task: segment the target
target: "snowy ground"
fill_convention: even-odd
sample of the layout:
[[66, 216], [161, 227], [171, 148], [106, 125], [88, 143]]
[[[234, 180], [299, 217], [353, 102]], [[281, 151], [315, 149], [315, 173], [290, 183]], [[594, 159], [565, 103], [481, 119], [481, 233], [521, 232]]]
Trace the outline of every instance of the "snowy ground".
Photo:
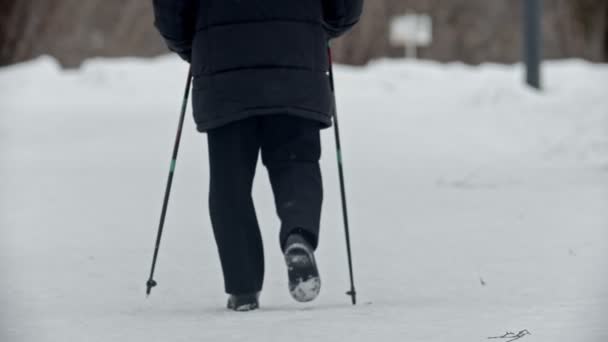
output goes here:
[[320, 298], [310, 306], [293, 303], [287, 291], [286, 274], [277, 244], [278, 226], [266, 173], [261, 168], [255, 183], [255, 197], [267, 249], [267, 275], [261, 311], [245, 314], [227, 313], [217, 256], [206, 211], [207, 173], [204, 136], [197, 133], [188, 117], [156, 278], [160, 283], [148, 300], [144, 294], [186, 69], [177, 59], [92, 61], [76, 72], [62, 72], [50, 58], [0, 70], [0, 341], [372, 341], [507, 341], [486, 338], [527, 329], [532, 333], [519, 341], [608, 342], [608, 68], [576, 61], [551, 62], [545, 70], [546, 91], [539, 94], [520, 85], [520, 67], [487, 65], [479, 67], [382, 61], [363, 69], [338, 67], [336, 71], [352, 229], [356, 281], [360, 305], [349, 305], [346, 262], [332, 130], [324, 132], [323, 168], [326, 188], [321, 244], [318, 254], [324, 284]]

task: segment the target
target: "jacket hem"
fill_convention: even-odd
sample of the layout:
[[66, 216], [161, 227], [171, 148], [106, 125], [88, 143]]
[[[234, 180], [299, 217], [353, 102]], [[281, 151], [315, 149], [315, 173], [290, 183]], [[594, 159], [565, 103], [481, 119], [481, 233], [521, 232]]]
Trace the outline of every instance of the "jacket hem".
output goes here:
[[316, 121], [320, 123], [322, 129], [331, 127], [332, 123], [331, 117], [328, 115], [323, 113], [297, 108], [263, 108], [259, 109], [246, 110], [240, 113], [222, 117], [202, 122], [196, 122], [197, 130], [199, 132], [204, 133], [212, 129], [216, 128], [238, 121], [257, 116], [268, 115], [288, 115], [295, 116]]

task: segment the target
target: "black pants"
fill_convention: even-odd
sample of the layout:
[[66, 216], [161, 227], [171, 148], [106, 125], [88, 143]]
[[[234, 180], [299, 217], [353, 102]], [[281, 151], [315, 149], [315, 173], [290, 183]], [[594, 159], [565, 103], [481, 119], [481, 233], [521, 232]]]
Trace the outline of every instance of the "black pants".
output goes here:
[[320, 141], [320, 124], [314, 121], [286, 115], [267, 115], [242, 120], [208, 131], [210, 178], [209, 205], [211, 220], [223, 271], [226, 292], [232, 294], [257, 292], [262, 290], [264, 271], [264, 255], [262, 241], [251, 193], [258, 157], [261, 149], [262, 160], [268, 171], [274, 195], [277, 213], [281, 221], [280, 242], [282, 248], [289, 234], [296, 231], [304, 235], [315, 249], [317, 245], [322, 199], [322, 183], [319, 161], [321, 152]]

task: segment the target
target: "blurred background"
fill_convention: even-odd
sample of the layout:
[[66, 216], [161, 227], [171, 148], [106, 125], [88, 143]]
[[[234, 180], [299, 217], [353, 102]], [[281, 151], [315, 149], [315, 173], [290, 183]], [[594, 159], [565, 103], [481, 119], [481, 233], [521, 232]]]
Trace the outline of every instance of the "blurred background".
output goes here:
[[[78, 67], [85, 59], [96, 56], [112, 57], [119, 56], [154, 56], [168, 52], [154, 27], [151, 0], [3, 0], [0, 4], [0, 65], [6, 65], [34, 58], [44, 54], [52, 55], [65, 67]], [[391, 22], [395, 18], [408, 13], [427, 16], [431, 19], [432, 40], [417, 49], [420, 58], [442, 61], [461, 61], [473, 64], [485, 62], [514, 63], [522, 58], [521, 28], [523, 19], [522, 1], [452, 0], [367, 0], [363, 20], [354, 31], [335, 43], [334, 52], [338, 61], [343, 63], [361, 65], [374, 58], [403, 56], [405, 52], [401, 46], [391, 41]], [[543, 57], [553, 59], [578, 57], [595, 62], [608, 62], [608, 0], [543, 0], [542, 5]]]

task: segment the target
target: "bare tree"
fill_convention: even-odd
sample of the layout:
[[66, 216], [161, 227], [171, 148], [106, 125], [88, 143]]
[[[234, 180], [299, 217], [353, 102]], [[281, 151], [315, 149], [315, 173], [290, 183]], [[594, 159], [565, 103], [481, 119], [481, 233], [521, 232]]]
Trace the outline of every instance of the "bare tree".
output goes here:
[[[44, 54], [54, 55], [64, 66], [78, 66], [84, 59], [94, 56], [152, 56], [168, 52], [154, 27], [150, 0], [1, 0], [0, 5], [0, 66], [32, 58]], [[521, 60], [521, 42], [522, 0], [502, 1], [472, 0], [366, 0], [363, 20], [354, 30], [334, 43], [335, 60], [352, 64], [363, 64], [374, 58], [386, 56], [403, 56], [403, 49], [391, 46], [389, 40], [389, 23], [392, 17], [407, 12], [428, 13], [433, 19], [433, 41], [431, 45], [420, 50], [420, 57], [442, 61], [462, 61], [474, 64], [488, 61], [510, 63]], [[608, 61], [608, 0], [544, 0], [543, 33], [544, 56], [550, 58], [579, 57], [594, 61]]]
[[[487, 61], [509, 63], [518, 62], [521, 57], [521, 47], [522, 1], [450, 0], [367, 0], [365, 15], [359, 27], [338, 44], [340, 60], [359, 65], [372, 57], [383, 56], [403, 56], [403, 50], [391, 47], [387, 39], [390, 17], [408, 12], [427, 13], [433, 20], [433, 43], [420, 51], [421, 57], [443, 61], [462, 61], [475, 64]], [[608, 2], [604, 0], [543, 0], [543, 55], [548, 58], [560, 58], [577, 57], [599, 62], [608, 61]]]
[[49, 54], [57, 57], [64, 66], [78, 66], [84, 58], [94, 56], [151, 56], [166, 52], [164, 45], [153, 27], [153, 18], [150, 0], [53, 0], [49, 1], [29, 0], [4, 0], [0, 6], [0, 49], [0, 65], [28, 59], [43, 54]]

